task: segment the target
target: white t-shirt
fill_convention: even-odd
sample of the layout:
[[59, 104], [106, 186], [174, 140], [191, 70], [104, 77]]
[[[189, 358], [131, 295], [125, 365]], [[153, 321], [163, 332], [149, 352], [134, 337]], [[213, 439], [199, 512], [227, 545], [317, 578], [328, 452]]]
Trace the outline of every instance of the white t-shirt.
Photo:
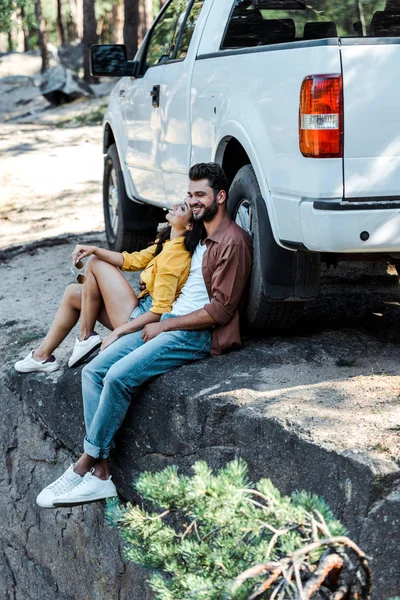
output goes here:
[[185, 315], [200, 309], [209, 303], [209, 299], [202, 272], [202, 262], [203, 256], [206, 250], [206, 245], [199, 243], [194, 252], [192, 257], [190, 270], [188, 278], [179, 296], [172, 306], [171, 313], [178, 316]]

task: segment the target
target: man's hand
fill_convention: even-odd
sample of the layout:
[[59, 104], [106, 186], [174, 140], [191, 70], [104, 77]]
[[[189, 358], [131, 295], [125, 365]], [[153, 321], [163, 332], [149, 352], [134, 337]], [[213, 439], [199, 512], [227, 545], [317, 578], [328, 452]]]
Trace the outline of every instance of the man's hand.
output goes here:
[[100, 349], [100, 353], [102, 351], [117, 340], [119, 339], [120, 335], [116, 330], [114, 330], [107, 336], [103, 339]]
[[164, 325], [165, 321], [161, 321], [159, 322], [147, 324], [144, 328], [142, 332], [142, 338], [144, 342], [147, 342], [154, 338], [164, 331]]
[[145, 290], [146, 290], [146, 283], [144, 282], [140, 279], [139, 282], [139, 291], [141, 292]]

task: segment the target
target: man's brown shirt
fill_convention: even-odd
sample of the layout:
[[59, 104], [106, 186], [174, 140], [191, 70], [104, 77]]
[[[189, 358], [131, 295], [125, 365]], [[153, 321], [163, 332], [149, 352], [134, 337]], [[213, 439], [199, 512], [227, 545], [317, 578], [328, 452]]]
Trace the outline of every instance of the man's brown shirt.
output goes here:
[[226, 215], [214, 234], [206, 238], [205, 242], [207, 249], [203, 257], [202, 266], [202, 271], [210, 302], [204, 308], [215, 320], [218, 324], [213, 331], [211, 354], [216, 355], [241, 345], [239, 322], [239, 312], [251, 271], [252, 261], [252, 246], [250, 236]]

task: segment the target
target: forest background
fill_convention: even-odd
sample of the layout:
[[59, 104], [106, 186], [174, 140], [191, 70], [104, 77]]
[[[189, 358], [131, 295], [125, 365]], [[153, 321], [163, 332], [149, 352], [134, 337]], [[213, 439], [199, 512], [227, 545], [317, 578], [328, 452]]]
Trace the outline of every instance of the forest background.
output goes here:
[[154, 17], [163, 5], [166, 0], [0, 0], [0, 53], [16, 51], [25, 52], [39, 48], [42, 60], [42, 72], [49, 68], [52, 47], [82, 44], [83, 60], [83, 76], [87, 82], [92, 83], [89, 67], [89, 48], [94, 43], [124, 43], [127, 48], [128, 57], [133, 58], [142, 40], [153, 21]]

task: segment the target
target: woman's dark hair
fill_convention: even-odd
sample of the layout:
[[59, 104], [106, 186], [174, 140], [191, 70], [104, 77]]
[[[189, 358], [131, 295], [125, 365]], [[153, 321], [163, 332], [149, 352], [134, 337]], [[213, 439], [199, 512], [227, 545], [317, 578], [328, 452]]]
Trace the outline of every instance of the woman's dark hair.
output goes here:
[[188, 251], [192, 256], [199, 242], [206, 237], [206, 233], [205, 228], [203, 222], [191, 219], [190, 222], [192, 225], [192, 229], [187, 231], [184, 236], [184, 244], [187, 251]]
[[214, 198], [222, 190], [226, 192], [226, 196], [228, 199], [229, 183], [223, 168], [217, 163], [209, 163], [198, 163], [192, 166], [189, 171], [189, 179], [192, 181], [199, 181], [203, 179], [207, 179], [210, 187], [214, 190]]
[[[184, 244], [187, 251], [192, 255], [194, 252], [196, 247], [201, 240], [206, 237], [205, 230], [203, 223], [199, 221], [195, 221], [191, 217], [190, 222], [192, 225], [192, 229], [185, 232], [184, 237]], [[162, 250], [163, 245], [166, 241], [170, 239], [171, 225], [167, 224], [166, 226], [161, 229], [157, 237], [156, 241], [157, 247], [154, 256], [157, 256]]]

